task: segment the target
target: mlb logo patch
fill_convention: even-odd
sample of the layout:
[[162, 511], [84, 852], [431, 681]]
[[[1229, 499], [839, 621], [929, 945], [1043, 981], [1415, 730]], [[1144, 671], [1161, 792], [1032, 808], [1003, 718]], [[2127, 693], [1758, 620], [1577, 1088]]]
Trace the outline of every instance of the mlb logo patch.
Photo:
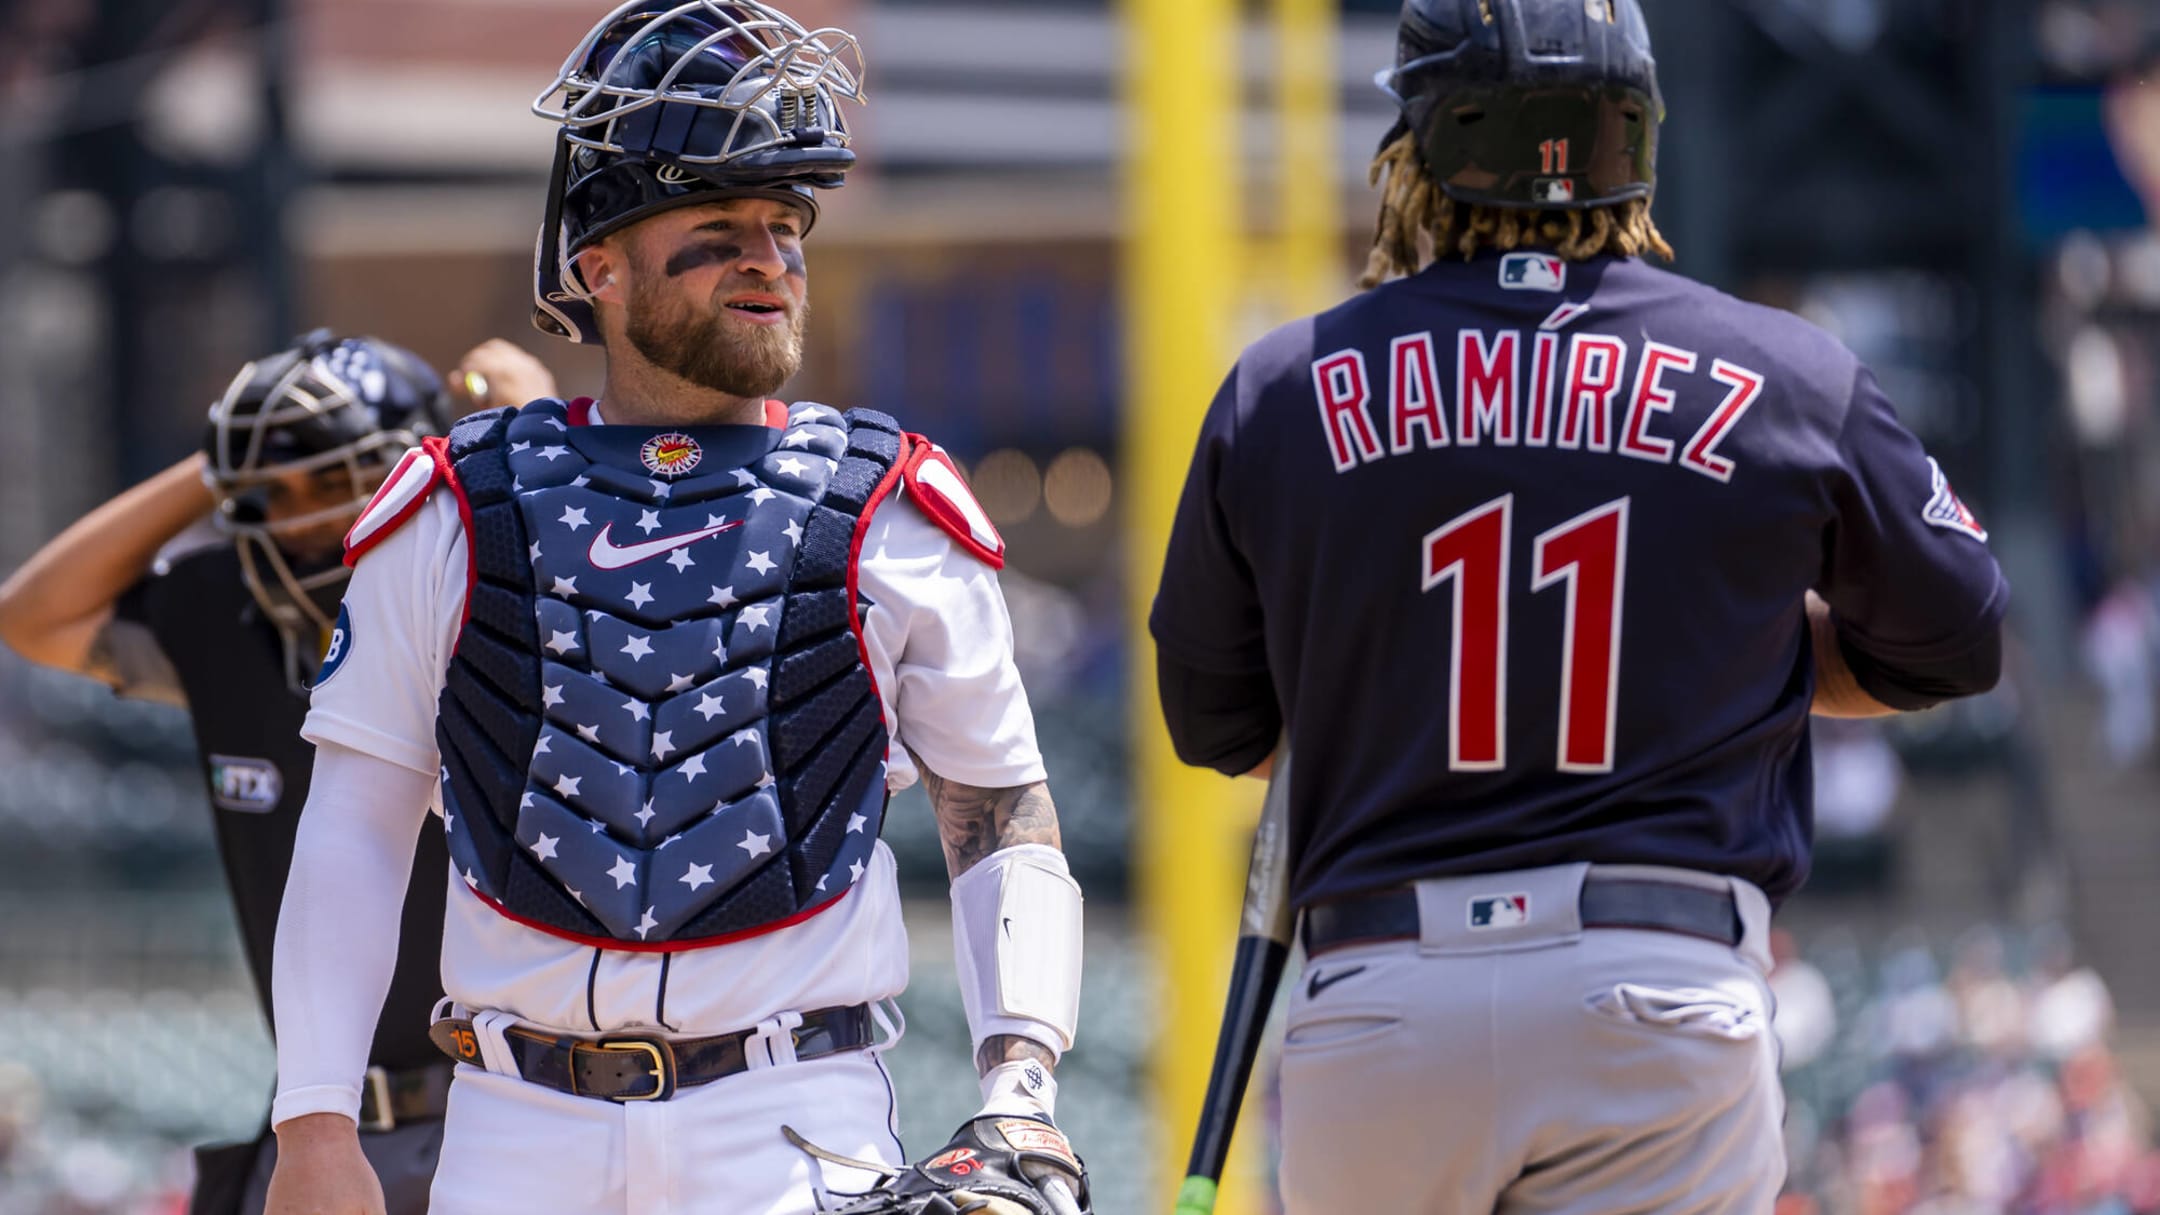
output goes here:
[[1472, 897], [1468, 904], [1468, 927], [1473, 930], [1499, 929], [1519, 926], [1528, 922], [1530, 901], [1528, 894], [1513, 894]]
[[1535, 179], [1532, 186], [1533, 196], [1539, 203], [1570, 203], [1575, 200], [1576, 194], [1573, 180], [1569, 178], [1556, 177]]
[[1565, 286], [1566, 262], [1558, 256], [1532, 253], [1514, 253], [1504, 256], [1501, 262], [1499, 283], [1503, 288], [1513, 290], [1561, 291]]
[[1983, 542], [1988, 539], [1988, 533], [1953, 491], [1947, 477], [1931, 456], [1928, 460], [1931, 472], [1931, 495], [1922, 512], [1923, 520], [1930, 525], [1963, 533]]

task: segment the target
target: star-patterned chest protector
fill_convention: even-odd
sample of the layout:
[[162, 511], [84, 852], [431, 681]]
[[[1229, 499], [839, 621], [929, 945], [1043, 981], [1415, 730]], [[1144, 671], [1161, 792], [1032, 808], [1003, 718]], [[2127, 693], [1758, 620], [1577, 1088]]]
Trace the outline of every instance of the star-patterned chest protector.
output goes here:
[[437, 725], [450, 853], [466, 883], [503, 913], [544, 931], [619, 948], [687, 949], [786, 925], [829, 905], [861, 878], [883, 821], [888, 734], [860, 640], [853, 571], [862, 526], [896, 480], [904, 441], [890, 417], [796, 405], [785, 428], [572, 426], [562, 404], [546, 401], [461, 422], [446, 444], [473, 554], [467, 619], [447, 671]]

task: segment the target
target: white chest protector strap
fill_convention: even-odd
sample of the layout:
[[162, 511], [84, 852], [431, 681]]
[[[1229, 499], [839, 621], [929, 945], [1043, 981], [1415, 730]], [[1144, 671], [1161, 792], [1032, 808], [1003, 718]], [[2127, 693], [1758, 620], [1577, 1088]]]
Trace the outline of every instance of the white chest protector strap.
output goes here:
[[1082, 957], [1082, 895], [1060, 850], [1043, 845], [1021, 845], [994, 852], [954, 881], [951, 888], [958, 982], [975, 1049], [991, 1036], [1014, 1035], [1040, 1043], [1059, 1056], [1072, 1045], [1076, 1033]]

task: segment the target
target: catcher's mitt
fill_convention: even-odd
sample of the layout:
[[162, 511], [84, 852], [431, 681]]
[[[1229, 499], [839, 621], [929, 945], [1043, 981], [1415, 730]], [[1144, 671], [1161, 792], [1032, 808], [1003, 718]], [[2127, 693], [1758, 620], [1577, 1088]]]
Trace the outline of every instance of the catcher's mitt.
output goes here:
[[926, 1160], [909, 1166], [879, 1187], [837, 1209], [835, 1215], [1089, 1215], [1087, 1173], [1063, 1134], [1045, 1118], [981, 1114], [962, 1126], [949, 1143]]

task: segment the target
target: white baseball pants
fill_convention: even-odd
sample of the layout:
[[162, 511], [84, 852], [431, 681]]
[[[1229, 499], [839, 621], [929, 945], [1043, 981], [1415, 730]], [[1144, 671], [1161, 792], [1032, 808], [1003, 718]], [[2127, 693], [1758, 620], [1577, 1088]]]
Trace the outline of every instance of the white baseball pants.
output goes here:
[[890, 1077], [870, 1052], [853, 1052], [735, 1074], [682, 1092], [670, 1100], [620, 1104], [573, 1095], [462, 1064], [450, 1094], [442, 1152], [431, 1195], [432, 1215], [811, 1215], [818, 1186], [835, 1195], [869, 1188], [876, 1175], [817, 1162], [783, 1138], [781, 1126], [791, 1126], [813, 1144], [840, 1155], [897, 1167], [902, 1163]]

